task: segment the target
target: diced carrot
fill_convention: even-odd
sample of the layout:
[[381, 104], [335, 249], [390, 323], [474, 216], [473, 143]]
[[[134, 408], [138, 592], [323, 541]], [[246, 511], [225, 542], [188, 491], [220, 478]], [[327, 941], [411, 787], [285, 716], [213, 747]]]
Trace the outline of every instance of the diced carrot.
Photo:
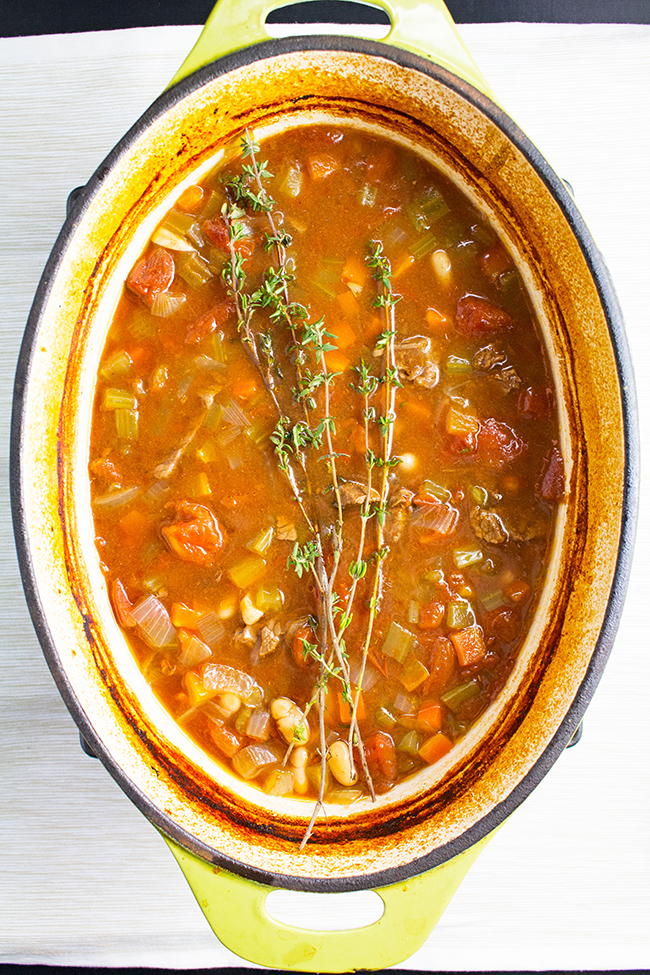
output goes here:
[[397, 279], [407, 271], [415, 262], [416, 258], [410, 253], [403, 253], [394, 263], [393, 279]]
[[242, 400], [250, 399], [257, 391], [257, 381], [253, 378], [245, 378], [239, 380], [232, 385], [232, 392], [235, 397]]
[[150, 354], [148, 350], [141, 346], [132, 346], [134, 347], [129, 347], [125, 350], [137, 368], [148, 359]]
[[354, 452], [364, 454], [366, 450], [366, 439], [364, 426], [361, 424], [356, 424], [351, 433], [348, 442], [351, 448]]
[[200, 619], [202, 614], [195, 610], [180, 602], [172, 603], [171, 610], [171, 621], [175, 627], [183, 627], [189, 629], [195, 629]]
[[435, 763], [450, 751], [454, 744], [441, 732], [439, 732], [425, 742], [420, 748], [418, 753], [422, 759], [430, 765]]
[[419, 611], [418, 626], [422, 629], [434, 629], [439, 627], [443, 619], [445, 611], [444, 603], [437, 600], [432, 600], [427, 603], [421, 605]]
[[345, 356], [338, 348], [324, 353], [324, 357], [326, 366], [329, 372], [334, 373], [343, 373], [350, 365], [350, 359]]
[[192, 671], [188, 671], [183, 678], [183, 684], [189, 697], [189, 702], [192, 707], [196, 707], [206, 702], [217, 695], [218, 691], [214, 689], [206, 687], [200, 677]]
[[366, 285], [369, 280], [370, 273], [366, 264], [356, 255], [350, 255], [346, 260], [341, 275], [341, 281], [354, 284], [362, 287]]
[[469, 627], [450, 633], [450, 638], [454, 646], [460, 667], [476, 663], [484, 658], [486, 653], [483, 630], [480, 626], [475, 624]]
[[347, 317], [352, 318], [358, 315], [360, 310], [359, 301], [352, 291], [348, 289], [335, 297], [342, 311]]
[[[341, 691], [337, 691], [337, 696], [339, 715], [339, 719], [342, 724], [350, 725], [351, 720], [351, 709], [349, 704], [345, 700]], [[360, 693], [357, 710], [357, 716], [358, 720], [364, 720], [366, 716], [365, 705], [364, 706], [363, 692]], [[352, 699], [355, 700], [356, 696], [356, 688], [351, 684]]]
[[471, 414], [463, 412], [452, 406], [447, 413], [446, 424], [446, 432], [451, 435], [464, 438], [468, 435], [475, 435], [479, 432], [480, 425], [477, 417]]
[[313, 181], [320, 181], [330, 176], [341, 168], [341, 161], [331, 153], [321, 152], [307, 157], [307, 167]]
[[147, 535], [150, 525], [147, 515], [135, 509], [133, 509], [122, 517], [119, 522], [119, 527], [132, 542], [140, 541]]
[[179, 208], [189, 212], [194, 212], [202, 201], [204, 196], [204, 192], [201, 186], [195, 185], [191, 185], [185, 190], [177, 200], [177, 205]]
[[383, 331], [384, 325], [381, 318], [378, 316], [373, 316], [365, 330], [365, 334], [364, 337], [368, 340], [378, 336]]
[[357, 337], [355, 332], [349, 324], [343, 320], [327, 327], [327, 331], [333, 336], [332, 342], [340, 349], [346, 348], [355, 342]]
[[442, 331], [449, 322], [448, 318], [436, 309], [432, 307], [429, 307], [426, 312], [425, 317], [427, 325], [434, 331], [438, 332]]
[[129, 628], [135, 626], [135, 621], [132, 615], [133, 604], [127, 594], [124, 586], [119, 579], [116, 579], [113, 584], [111, 593], [113, 606], [118, 620], [122, 626]]
[[402, 405], [412, 416], [417, 417], [422, 420], [428, 420], [432, 417], [432, 412], [429, 405], [417, 397], [405, 397], [402, 401]]
[[443, 708], [440, 702], [436, 701], [427, 701], [422, 703], [417, 714], [416, 725], [417, 730], [434, 732], [438, 731], [442, 728], [443, 714]]

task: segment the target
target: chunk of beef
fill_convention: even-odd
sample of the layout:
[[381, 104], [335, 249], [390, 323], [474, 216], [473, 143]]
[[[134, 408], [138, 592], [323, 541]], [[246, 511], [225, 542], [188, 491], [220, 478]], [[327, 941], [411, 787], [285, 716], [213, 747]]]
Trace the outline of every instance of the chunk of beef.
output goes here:
[[[339, 488], [342, 506], [345, 506], [365, 503], [368, 496], [366, 486], [354, 481], [347, 481], [340, 484]], [[376, 489], [371, 488], [369, 497], [371, 501], [379, 501], [380, 495]]]
[[473, 358], [473, 365], [475, 369], [483, 371], [489, 371], [496, 367], [505, 365], [507, 361], [507, 356], [504, 350], [498, 348], [493, 344], [489, 344], [476, 352]]
[[503, 544], [508, 541], [509, 535], [498, 512], [493, 509], [488, 509], [477, 506], [470, 513], [470, 522], [472, 529], [479, 540], [487, 543], [496, 545]]
[[502, 388], [504, 392], [508, 392], [519, 389], [522, 385], [522, 381], [515, 369], [511, 366], [507, 366], [494, 372], [489, 377], [490, 381], [497, 383]]
[[274, 652], [280, 644], [280, 637], [270, 625], [266, 625], [261, 628], [259, 638], [258, 651], [260, 658], [264, 658]]
[[410, 382], [428, 389], [434, 388], [438, 384], [440, 372], [437, 360], [432, 350], [431, 339], [425, 336], [411, 336], [395, 344], [395, 358], [400, 382]]

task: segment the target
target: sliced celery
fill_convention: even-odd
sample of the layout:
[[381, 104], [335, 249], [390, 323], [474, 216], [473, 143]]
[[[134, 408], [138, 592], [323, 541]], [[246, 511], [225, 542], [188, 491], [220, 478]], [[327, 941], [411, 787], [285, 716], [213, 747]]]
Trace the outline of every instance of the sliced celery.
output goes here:
[[178, 261], [177, 270], [178, 275], [191, 287], [198, 289], [207, 283], [213, 276], [213, 271], [207, 261], [194, 251], [184, 259]]
[[493, 592], [479, 598], [481, 604], [486, 610], [490, 611], [499, 608], [505, 604], [505, 600], [502, 591], [498, 590], [498, 591]]
[[395, 727], [397, 720], [396, 716], [387, 707], [378, 707], [375, 712], [375, 723], [381, 728], [388, 731]]
[[123, 409], [115, 409], [115, 417], [116, 431], [119, 439], [130, 441], [137, 440], [139, 435], [139, 416], [137, 410]]
[[453, 552], [453, 559], [456, 566], [459, 570], [479, 563], [483, 560], [483, 551], [475, 546], [457, 547]]
[[445, 362], [445, 371], [451, 374], [459, 374], [470, 373], [472, 370], [472, 363], [467, 359], [454, 355], [449, 355]]
[[399, 678], [405, 689], [410, 692], [421, 685], [429, 676], [429, 671], [415, 656], [411, 656], [407, 661]]
[[474, 697], [480, 693], [481, 686], [478, 680], [470, 680], [453, 688], [449, 691], [441, 695], [441, 701], [454, 712], [466, 701]]
[[410, 601], [409, 608], [407, 615], [407, 622], [414, 624], [418, 622], [419, 618], [420, 605], [417, 600], [414, 599]]
[[397, 746], [397, 750], [403, 753], [414, 757], [417, 755], [421, 739], [417, 731], [411, 730], [400, 741]]
[[129, 373], [133, 365], [132, 359], [125, 350], [120, 350], [112, 355], [103, 365], [99, 371], [100, 377], [105, 380], [110, 381], [116, 377], [123, 376]]
[[423, 482], [421, 491], [425, 494], [430, 495], [438, 500], [442, 502], [446, 502], [450, 501], [452, 496], [450, 491], [442, 485], [429, 479], [427, 479]]
[[300, 168], [297, 164], [290, 164], [286, 169], [278, 188], [279, 192], [284, 195], [289, 197], [296, 198], [300, 195], [302, 189], [304, 176]]
[[271, 526], [258, 533], [252, 540], [247, 543], [246, 547], [253, 552], [257, 552], [260, 556], [264, 556], [268, 550], [272, 542], [274, 534], [274, 528]]
[[470, 488], [470, 493], [473, 501], [478, 505], [483, 507], [488, 503], [488, 493], [486, 489], [478, 485], [472, 485]]
[[450, 601], [447, 606], [447, 625], [452, 629], [459, 630], [475, 624], [475, 617], [471, 605], [465, 600], [461, 599]]
[[132, 392], [111, 388], [109, 388], [104, 391], [103, 409], [108, 410], [115, 410], [119, 409], [128, 410], [137, 410], [137, 397]]
[[417, 239], [409, 248], [409, 252], [415, 259], [419, 259], [432, 251], [439, 246], [439, 236], [436, 232], [430, 231]]
[[251, 555], [243, 559], [228, 570], [228, 574], [233, 583], [241, 589], [247, 589], [256, 582], [260, 580], [266, 571], [266, 561], [258, 555]]
[[254, 599], [255, 606], [265, 614], [272, 614], [279, 613], [284, 603], [284, 593], [277, 587], [262, 587], [256, 593]]
[[404, 663], [415, 642], [415, 635], [394, 621], [392, 621], [382, 649], [385, 654], [396, 660], [400, 663]]

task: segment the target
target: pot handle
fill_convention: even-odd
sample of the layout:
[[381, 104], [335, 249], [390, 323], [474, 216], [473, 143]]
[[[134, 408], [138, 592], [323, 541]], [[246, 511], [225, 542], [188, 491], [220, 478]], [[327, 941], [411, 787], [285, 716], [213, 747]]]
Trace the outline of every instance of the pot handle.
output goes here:
[[[393, 24], [389, 33], [381, 42], [406, 50], [433, 61], [469, 83], [493, 100], [498, 101], [461, 38], [443, 0], [372, 0], [371, 4], [385, 11]], [[196, 44], [170, 83], [175, 84], [193, 72], [225, 55], [271, 39], [265, 27], [267, 17], [274, 10], [303, 0], [240, 0], [218, 0], [210, 15]]]
[[362, 928], [340, 931], [316, 931], [278, 923], [266, 910], [265, 901], [269, 893], [276, 888], [245, 879], [207, 862], [188, 852], [167, 837], [163, 836], [180, 866], [212, 930], [223, 945], [243, 959], [267, 968], [276, 968], [294, 971], [338, 973], [362, 969], [383, 969], [405, 960], [422, 945], [439, 920], [461, 881], [490, 836], [440, 866], [400, 883], [374, 889], [384, 902], [384, 912], [379, 920]]

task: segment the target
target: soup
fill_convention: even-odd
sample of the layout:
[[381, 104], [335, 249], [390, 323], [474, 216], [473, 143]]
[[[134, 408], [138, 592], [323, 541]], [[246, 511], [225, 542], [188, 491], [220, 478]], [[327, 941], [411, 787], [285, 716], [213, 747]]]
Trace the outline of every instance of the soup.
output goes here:
[[397, 142], [347, 126], [316, 125], [273, 135], [258, 147], [249, 134], [204, 181], [186, 189], [163, 220], [127, 278], [99, 366], [89, 465], [98, 550], [116, 615], [147, 682], [185, 731], [213, 758], [266, 792], [310, 801], [317, 816], [326, 804], [365, 802], [446, 755], [499, 694], [513, 666], [537, 601], [564, 480], [552, 386], [544, 349], [519, 274], [507, 250], [485, 218], [428, 160]]

